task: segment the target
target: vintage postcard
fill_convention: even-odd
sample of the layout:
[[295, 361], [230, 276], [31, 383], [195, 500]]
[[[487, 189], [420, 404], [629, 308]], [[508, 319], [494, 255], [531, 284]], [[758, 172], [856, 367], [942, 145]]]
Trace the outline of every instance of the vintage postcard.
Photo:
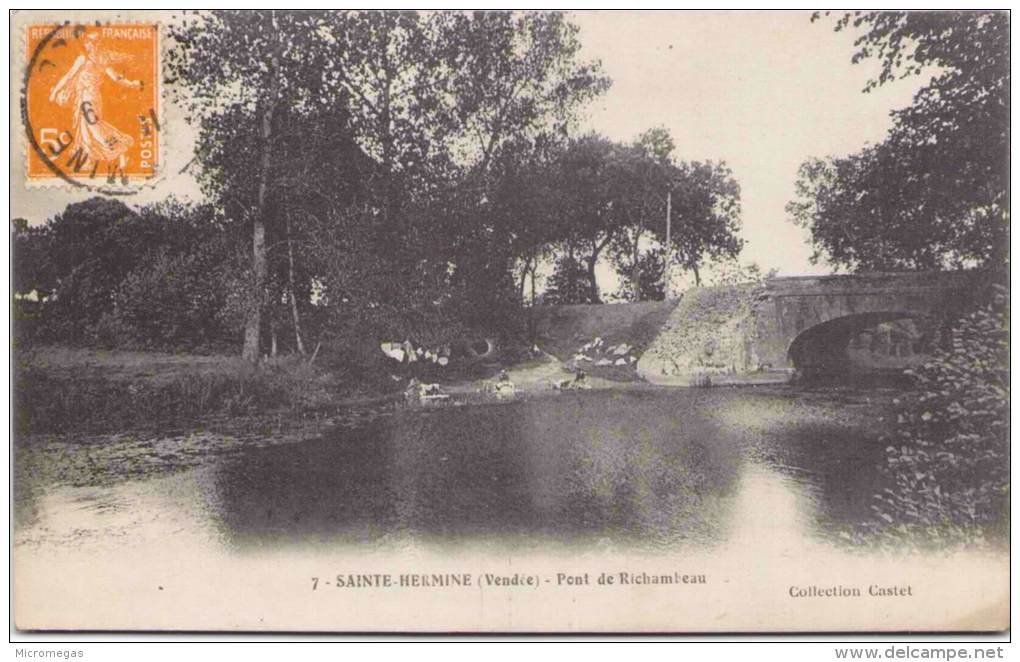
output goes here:
[[1010, 17], [1006, 11], [265, 11], [15, 11], [11, 20], [12, 620], [19, 631], [104, 631], [552, 633], [992, 632], [1009, 627], [1009, 262]]

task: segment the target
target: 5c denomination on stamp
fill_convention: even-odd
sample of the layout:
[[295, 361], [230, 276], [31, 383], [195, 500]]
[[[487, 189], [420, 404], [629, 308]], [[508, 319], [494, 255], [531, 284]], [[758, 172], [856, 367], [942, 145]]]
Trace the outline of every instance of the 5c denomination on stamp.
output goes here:
[[160, 64], [160, 33], [158, 24], [64, 24], [58, 25], [31, 25], [26, 28], [27, 59], [22, 100], [22, 115], [27, 136], [26, 175], [29, 184], [60, 185], [89, 188], [103, 193], [131, 193], [158, 176], [161, 164], [159, 115], [161, 87]]

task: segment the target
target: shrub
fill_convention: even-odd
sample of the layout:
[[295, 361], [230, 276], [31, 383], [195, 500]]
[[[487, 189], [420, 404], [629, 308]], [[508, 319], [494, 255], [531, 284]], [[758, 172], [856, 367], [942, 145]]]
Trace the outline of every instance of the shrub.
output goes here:
[[166, 349], [213, 347], [224, 343], [224, 339], [230, 337], [231, 329], [221, 321], [220, 312], [225, 308], [226, 290], [220, 264], [223, 252], [221, 247], [207, 245], [194, 248], [193, 252], [177, 253], [164, 249], [151, 250], [145, 262], [130, 272], [121, 282], [115, 294], [116, 314], [134, 331], [139, 344], [148, 347]]
[[553, 274], [549, 277], [546, 290], [542, 297], [542, 303], [550, 305], [564, 305], [584, 303], [594, 303], [591, 298], [589, 274], [580, 260], [568, 255], [562, 255], [555, 263]]
[[144, 346], [139, 340], [139, 333], [137, 329], [125, 321], [121, 316], [114, 312], [105, 312], [97, 322], [89, 327], [90, 344], [105, 349], [136, 349]]
[[991, 302], [951, 326], [947, 345], [937, 350], [931, 361], [910, 372], [917, 388], [900, 401], [893, 431], [886, 436], [886, 471], [895, 485], [878, 497], [875, 513], [887, 524], [896, 523], [896, 530], [931, 540], [971, 543], [984, 541], [989, 529], [1006, 524], [1009, 495], [1009, 292], [996, 285]]

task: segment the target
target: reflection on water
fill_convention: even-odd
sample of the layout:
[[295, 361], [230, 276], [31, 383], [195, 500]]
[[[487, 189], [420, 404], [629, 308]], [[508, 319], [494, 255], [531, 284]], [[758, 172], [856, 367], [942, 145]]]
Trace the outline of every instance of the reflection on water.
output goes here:
[[314, 441], [210, 453], [205, 463], [165, 475], [82, 488], [36, 484], [30, 478], [18, 480], [33, 513], [17, 533], [20, 542], [164, 539], [168, 536], [239, 552], [285, 547], [433, 544], [545, 549], [554, 545], [659, 550], [728, 545], [766, 547], [783, 556], [830, 538], [867, 516], [882, 450], [851, 410], [869, 407], [867, 403], [808, 402], [791, 394], [742, 389], [573, 394], [517, 403], [408, 413], [333, 432]]
[[814, 501], [792, 477], [785, 476], [766, 465], [749, 463], [742, 474], [740, 487], [729, 522], [728, 539], [732, 546], [755, 550], [766, 558], [801, 555], [807, 546], [813, 546], [816, 542], [811, 535]]
[[[90, 445], [33, 440], [38, 445], [16, 451], [15, 601], [18, 625], [67, 629], [255, 629], [368, 630], [382, 625], [397, 630], [597, 630], [611, 628], [759, 631], [789, 626], [804, 630], [1005, 628], [1008, 622], [1007, 554], [885, 556], [881, 551], [833, 546], [840, 532], [866, 516], [883, 452], [876, 407], [859, 397], [742, 389], [564, 394], [544, 400], [397, 415], [305, 442], [272, 444], [205, 437], [137, 443], [114, 438]], [[590, 586], [535, 591], [505, 588], [416, 591], [413, 604], [403, 590], [311, 591], [311, 578], [328, 579], [338, 573], [542, 573], [552, 581], [560, 572], [598, 574], [606, 571], [657, 574], [698, 573], [708, 577], [708, 586], [617, 591]], [[867, 591], [867, 585], [914, 585], [925, 610], [915, 601], [882, 602], [867, 598], [821, 609], [816, 601], [785, 599], [791, 586], [827, 586], [849, 582]], [[131, 466], [126, 477], [108, 468]]]
[[215, 476], [219, 514], [225, 535], [237, 546], [311, 542], [388, 542], [395, 538], [427, 542], [491, 541], [503, 544], [604, 541], [657, 546], [685, 540], [707, 541], [718, 537], [741, 460], [735, 446], [717, 435], [710, 421], [667, 406], [661, 397], [594, 398], [569, 397], [404, 416], [294, 447], [273, 447], [239, 456], [221, 464]]

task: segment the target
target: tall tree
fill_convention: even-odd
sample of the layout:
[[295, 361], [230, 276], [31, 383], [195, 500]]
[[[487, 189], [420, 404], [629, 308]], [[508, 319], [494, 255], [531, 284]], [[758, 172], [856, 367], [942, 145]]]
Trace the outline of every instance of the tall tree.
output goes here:
[[503, 150], [517, 151], [550, 136], [565, 135], [575, 123], [577, 111], [581, 106], [607, 89], [609, 84], [597, 61], [581, 61], [577, 27], [569, 23], [563, 12], [531, 11], [444, 12], [441, 16], [445, 47], [452, 55], [444, 74], [457, 103], [452, 107], [468, 165], [477, 172], [487, 174]]
[[608, 86], [596, 63], [580, 62], [576, 29], [558, 12], [338, 12], [330, 18], [335, 39], [331, 53], [339, 64], [334, 75], [351, 106], [351, 125], [362, 148], [380, 164], [374, 185], [382, 219], [376, 261], [391, 265], [381, 285], [398, 288], [387, 296], [393, 301], [425, 282], [442, 283], [479, 304], [494, 299], [498, 290], [513, 283], [518, 259], [532, 266], [544, 226], [541, 212], [527, 195], [512, 200], [506, 193], [521, 189], [525, 162], [539, 162], [546, 145], [574, 119], [578, 106]]
[[883, 143], [845, 157], [810, 160], [800, 168], [796, 198], [787, 208], [792, 221], [810, 230], [817, 258], [854, 270], [936, 269], [1008, 263], [1009, 207], [1008, 151], [1009, 147], [1009, 13], [1002, 11], [914, 11], [910, 12], [848, 12], [836, 18], [835, 30], [859, 29], [853, 62], [874, 58], [880, 62], [880, 74], [866, 85], [866, 92], [900, 78], [931, 74], [931, 79], [915, 94], [912, 105], [892, 113], [893, 125]]
[[[270, 271], [272, 238], [286, 237], [285, 246], [293, 251], [284, 215], [290, 213], [284, 194], [298, 192], [303, 195], [289, 198], [322, 201], [322, 172], [337, 173], [333, 165], [351, 153], [337, 150], [325, 163], [310, 163], [311, 156], [322, 153], [321, 144], [336, 145], [328, 136], [343, 135], [344, 120], [334, 113], [343, 107], [342, 91], [335, 84], [336, 63], [329, 55], [328, 16], [319, 12], [217, 11], [196, 13], [173, 27], [172, 34], [181, 46], [168, 53], [168, 67], [178, 95], [200, 127], [198, 158], [202, 165], [201, 178], [208, 193], [217, 200], [228, 215], [235, 216], [251, 228], [251, 286], [245, 314], [243, 357], [256, 362], [262, 351], [265, 308], [273, 298]], [[330, 131], [324, 131], [323, 122], [330, 124]]]
[[577, 109], [607, 88], [610, 82], [601, 73], [599, 62], [582, 61], [577, 30], [561, 12], [475, 12], [443, 13], [444, 45], [453, 56], [446, 74], [455, 103], [452, 107], [456, 130], [453, 147], [454, 159], [465, 170], [459, 189], [472, 193], [480, 212], [455, 229], [453, 240], [463, 254], [487, 256], [483, 271], [462, 269], [458, 273], [476, 284], [487, 280], [490, 291], [510, 271], [518, 302], [523, 300], [524, 275], [530, 273], [533, 285], [540, 256], [546, 253], [560, 226], [552, 200], [554, 193], [546, 176], [566, 135], [576, 125]]
[[[582, 264], [589, 291], [585, 299], [593, 303], [600, 302], [595, 268], [605, 255], [632, 289], [630, 299], [641, 299], [643, 291], [655, 296], [655, 291], [643, 286], [642, 268], [659, 269], [645, 254], [657, 248], [666, 248], [666, 208], [670, 208], [670, 256], [673, 264], [693, 273], [700, 284], [700, 266], [705, 260], [736, 256], [744, 245], [738, 235], [740, 224], [740, 189], [727, 166], [719, 162], [673, 162], [673, 143], [665, 129], [656, 129], [642, 135], [634, 145], [617, 144], [595, 134], [571, 141], [556, 164], [557, 173], [551, 178], [558, 192], [557, 210], [565, 226], [561, 233], [561, 248]], [[563, 267], [559, 280], [575, 277], [576, 269]]]
[[[612, 171], [616, 145], [602, 136], [590, 134], [572, 141], [559, 159], [556, 185], [560, 191], [559, 212], [567, 228], [563, 244], [570, 255], [570, 261], [582, 264], [588, 290], [587, 301], [594, 304], [601, 302], [596, 276], [596, 266], [605, 249], [624, 226], [618, 205], [614, 203], [615, 188], [611, 185], [612, 176], [619, 171]], [[573, 277], [576, 271], [572, 266], [563, 272], [565, 277]]]
[[[576, 30], [559, 14], [544, 12], [337, 12], [204, 12], [174, 31], [184, 46], [170, 65], [201, 129], [199, 152], [203, 182], [227, 214], [248, 224], [252, 239], [252, 303], [247, 314], [245, 356], [259, 356], [268, 303], [287, 303], [299, 347], [299, 312], [315, 282], [318, 302], [328, 302], [335, 328], [348, 327], [341, 315], [378, 319], [375, 332], [392, 334], [453, 324], [451, 311], [488, 313], [484, 303], [517, 301], [513, 274], [519, 260], [540, 250], [540, 215], [507, 197], [522, 164], [556, 139], [557, 131], [570, 124], [579, 104], [606, 86], [596, 64], [580, 63]], [[269, 327], [284, 317], [273, 315]]]
[[[671, 191], [671, 263], [693, 273], [697, 285], [701, 283], [700, 268], [708, 260], [734, 258], [741, 252], [744, 242], [738, 235], [741, 217], [740, 188], [728, 166], [723, 162], [680, 162], [672, 176]], [[657, 224], [655, 231], [658, 238], [665, 244], [665, 228]]]
[[657, 127], [642, 133], [631, 147], [618, 147], [613, 170], [613, 179], [617, 210], [621, 214], [622, 227], [610, 244], [610, 259], [620, 277], [631, 288], [626, 298], [636, 301], [658, 296], [661, 288], [651, 287], [644, 269], [649, 268], [662, 276], [664, 264], [663, 255], [658, 256], [659, 263], [652, 253], [659, 245], [655, 238], [657, 229], [664, 228], [667, 205], [667, 199], [673, 181], [677, 175], [674, 159], [675, 144], [667, 128]]
[[360, 146], [378, 165], [376, 191], [386, 223], [403, 224], [399, 211], [402, 201], [435, 187], [455, 175], [448, 144], [455, 128], [450, 105], [456, 102], [451, 96], [447, 73], [450, 67], [449, 55], [443, 51], [443, 13], [424, 15], [411, 11], [340, 11], [324, 13], [324, 19], [328, 24], [329, 44], [326, 52], [332, 63], [326, 78], [340, 90], [350, 108], [349, 123]]
[[513, 263], [513, 272], [518, 298], [524, 302], [526, 284], [529, 278], [534, 289], [539, 263], [551, 255], [553, 244], [561, 238], [564, 228], [557, 210], [558, 192], [554, 186], [555, 162], [558, 154], [556, 145], [540, 142], [536, 146], [524, 147], [500, 155], [496, 168], [497, 176], [487, 197], [491, 225], [497, 236], [494, 240], [504, 244]]

